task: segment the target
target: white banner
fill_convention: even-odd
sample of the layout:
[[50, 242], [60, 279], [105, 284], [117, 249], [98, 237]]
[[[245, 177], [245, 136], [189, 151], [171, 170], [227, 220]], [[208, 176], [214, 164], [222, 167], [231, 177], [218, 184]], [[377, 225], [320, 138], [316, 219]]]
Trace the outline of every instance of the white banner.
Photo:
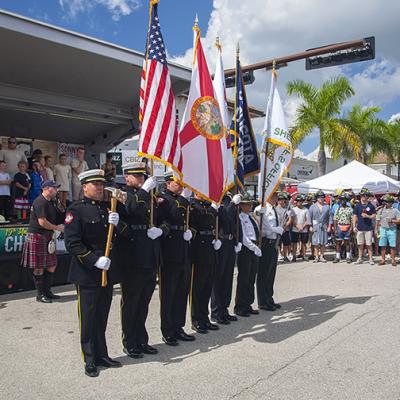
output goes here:
[[264, 139], [261, 156], [261, 171], [259, 175], [258, 185], [259, 197], [263, 204], [269, 201], [272, 195], [277, 189], [282, 179], [286, 174], [290, 167], [293, 156], [293, 150], [290, 135], [287, 126], [281, 101], [277, 88], [277, 74], [273, 70], [272, 76], [270, 92], [267, 105], [266, 115], [263, 133]]

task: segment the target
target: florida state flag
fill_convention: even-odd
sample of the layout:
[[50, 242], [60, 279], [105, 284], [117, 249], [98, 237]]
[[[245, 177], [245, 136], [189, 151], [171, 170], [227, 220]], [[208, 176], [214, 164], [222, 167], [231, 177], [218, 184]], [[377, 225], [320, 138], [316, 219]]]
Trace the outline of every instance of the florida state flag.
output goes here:
[[200, 30], [196, 22], [194, 28], [194, 52], [191, 83], [188, 99], [182, 121], [179, 136], [180, 140], [182, 160], [181, 179], [182, 183], [207, 200], [219, 203], [228, 187], [226, 165], [224, 161], [227, 146], [224, 126], [218, 102], [215, 97], [213, 85], [200, 40]]

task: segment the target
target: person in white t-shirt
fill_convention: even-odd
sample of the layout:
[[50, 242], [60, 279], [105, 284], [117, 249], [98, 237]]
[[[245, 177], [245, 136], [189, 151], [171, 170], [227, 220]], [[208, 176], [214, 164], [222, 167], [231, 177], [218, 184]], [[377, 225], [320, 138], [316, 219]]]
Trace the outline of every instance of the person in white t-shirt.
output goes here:
[[72, 195], [73, 201], [80, 200], [83, 196], [82, 187], [78, 175], [83, 172], [87, 171], [89, 168], [87, 163], [84, 159], [85, 154], [85, 150], [83, 147], [79, 147], [76, 152], [76, 158], [72, 160], [71, 164], [72, 172]]
[[48, 180], [50, 180], [54, 181], [53, 162], [53, 157], [49, 155], [46, 155], [44, 158], [45, 164], [44, 166], [46, 171]]
[[21, 161], [27, 161], [25, 154], [17, 149], [17, 141], [15, 137], [10, 137], [8, 140], [8, 148], [6, 149], [0, 150], [0, 160], [5, 161], [7, 165], [7, 170], [13, 180], [15, 174], [19, 171], [18, 164]]
[[296, 261], [297, 245], [300, 241], [300, 258], [305, 261], [306, 257], [306, 250], [309, 237], [308, 229], [311, 224], [310, 215], [308, 209], [303, 206], [304, 198], [302, 195], [297, 195], [295, 199], [296, 205], [292, 210], [293, 214], [293, 223], [291, 236], [293, 260], [291, 261]]
[[0, 160], [0, 215], [7, 219], [11, 216], [11, 204], [10, 185], [12, 181], [10, 175], [6, 171], [6, 162]]

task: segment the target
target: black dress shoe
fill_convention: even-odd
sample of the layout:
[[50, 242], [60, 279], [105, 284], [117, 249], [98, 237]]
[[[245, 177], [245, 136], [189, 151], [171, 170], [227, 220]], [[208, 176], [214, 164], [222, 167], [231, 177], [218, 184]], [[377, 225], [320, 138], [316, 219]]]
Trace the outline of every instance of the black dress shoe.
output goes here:
[[219, 326], [215, 324], [213, 324], [210, 322], [206, 322], [205, 325], [206, 329], [209, 330], [219, 330]]
[[274, 305], [266, 304], [267, 305], [263, 305], [259, 306], [259, 310], [260, 309], [267, 311], [276, 311], [277, 309]]
[[234, 313], [237, 315], [243, 317], [248, 317], [251, 315], [247, 312], [243, 311], [238, 311]]
[[282, 306], [279, 304], [274, 302], [273, 304], [276, 309], [280, 309]]
[[216, 317], [211, 319], [213, 320], [213, 321], [219, 324], [226, 325], [230, 324], [230, 321], [225, 317]]
[[208, 331], [205, 325], [197, 322], [192, 324], [192, 329], [197, 332], [201, 334], [205, 334], [209, 332]]
[[123, 351], [126, 355], [132, 358], [143, 358], [143, 354], [142, 349], [137, 346], [135, 346], [133, 347], [128, 349], [124, 348]]
[[175, 346], [179, 345], [178, 341], [177, 340], [174, 336], [163, 336], [162, 339], [164, 342], [166, 344], [170, 346]]
[[46, 297], [47, 297], [54, 300], [59, 299], [60, 299], [61, 296], [54, 294], [51, 290], [47, 290], [46, 293]]
[[249, 312], [250, 314], [254, 315], [258, 315], [259, 313], [259, 311], [254, 309], [250, 309]]
[[89, 364], [85, 364], [85, 374], [90, 377], [97, 377], [99, 374], [98, 370], [95, 364], [93, 363], [87, 363]]
[[141, 344], [141, 346], [143, 353], [147, 354], [154, 355], [158, 353], [158, 350], [154, 347], [147, 344]]
[[230, 321], [238, 321], [238, 318], [237, 317], [233, 315], [227, 314], [226, 317], [227, 320]]
[[195, 339], [196, 338], [192, 335], [187, 334], [187, 333], [182, 330], [178, 332], [177, 332], [175, 336], [176, 339], [184, 341], [194, 341]]
[[108, 368], [118, 368], [122, 367], [122, 364], [118, 361], [114, 360], [107, 356], [108, 357], [103, 357], [95, 360], [97, 361], [95, 362], [96, 366], [102, 366]]
[[36, 296], [36, 300], [37, 302], [48, 303], [52, 303], [52, 302], [51, 298], [47, 297], [45, 294], [41, 294], [41, 295]]

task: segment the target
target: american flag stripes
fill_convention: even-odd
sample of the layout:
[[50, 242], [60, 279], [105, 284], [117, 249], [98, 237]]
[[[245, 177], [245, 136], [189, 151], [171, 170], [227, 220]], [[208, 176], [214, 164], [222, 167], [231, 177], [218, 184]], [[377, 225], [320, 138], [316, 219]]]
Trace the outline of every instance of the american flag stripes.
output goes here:
[[159, 22], [158, 13], [158, 0], [152, 0], [150, 7], [150, 22], [146, 47], [146, 55], [143, 66], [141, 81], [139, 119], [141, 123], [140, 127], [139, 154], [150, 158], [156, 159], [170, 166], [179, 171], [181, 155], [178, 136], [175, 101], [172, 89], [171, 82], [166, 59], [166, 53]]

